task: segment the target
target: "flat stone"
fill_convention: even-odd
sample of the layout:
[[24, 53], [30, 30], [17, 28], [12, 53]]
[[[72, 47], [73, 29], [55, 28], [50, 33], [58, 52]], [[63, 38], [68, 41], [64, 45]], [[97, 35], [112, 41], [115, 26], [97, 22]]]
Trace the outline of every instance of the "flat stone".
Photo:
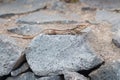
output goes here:
[[64, 73], [64, 76], [65, 80], [89, 80], [89, 79], [82, 75], [76, 72], [72, 72], [68, 71]]
[[30, 66], [30, 67], [35, 74], [41, 76], [50, 75], [54, 75], [63, 74], [63, 71], [66, 70], [78, 71], [83, 70], [88, 70], [102, 63], [104, 61], [99, 56], [95, 54], [93, 50], [92, 50], [88, 44], [87, 40], [86, 39], [86, 35], [40, 35], [36, 37], [35, 37], [29, 45], [25, 52], [27, 61]]
[[115, 32], [119, 30], [120, 30], [120, 14], [118, 13], [108, 11], [102, 10], [98, 10], [96, 14], [96, 20], [99, 21], [104, 21], [108, 22], [112, 24], [112, 31]]
[[93, 72], [90, 74], [91, 80], [120, 80], [120, 60], [116, 61], [114, 61], [110, 63], [108, 63], [104, 65], [97, 70]]
[[15, 40], [10, 37], [4, 36], [5, 35], [0, 35], [0, 76], [8, 75], [14, 67], [17, 62], [21, 57], [22, 55], [22, 50], [23, 52], [22, 48], [21, 48], [17, 46], [15, 41], [13, 41]]
[[19, 26], [8, 29], [7, 31], [10, 32], [21, 35], [35, 35], [41, 32], [43, 30], [41, 28], [36, 25], [32, 25], [22, 24], [23, 25], [19, 25]]
[[111, 10], [116, 9], [120, 9], [120, 5], [118, 4], [120, 4], [120, 0], [79, 0], [82, 2], [89, 4], [90, 6], [99, 8], [104, 9], [110, 9], [108, 10], [113, 9]]
[[79, 22], [72, 19], [67, 18], [69, 17], [64, 16], [64, 14], [59, 13], [51, 11], [41, 11], [39, 12], [35, 12], [21, 18], [18, 18], [17, 21], [19, 23], [32, 24], [46, 24], [50, 23], [48, 24], [57, 23], [75, 23]]
[[117, 33], [113, 35], [112, 43], [113, 42], [119, 49], [120, 47], [120, 31], [117, 32]]
[[31, 72], [28, 72], [24, 73], [18, 76], [14, 77], [9, 77], [5, 80], [35, 80], [36, 79], [33, 73]]
[[24, 63], [21, 67], [15, 70], [14, 69], [11, 73], [11, 76], [16, 76], [28, 70], [29, 69], [29, 65], [26, 63]]
[[29, 12], [34, 11], [36, 10], [45, 8], [46, 5], [47, 7], [47, 3], [51, 1], [47, 0], [13, 0], [15, 1], [8, 2], [0, 3], [0, 16], [4, 16], [4, 15], [8, 14], [12, 15], [10, 14], [17, 14]]

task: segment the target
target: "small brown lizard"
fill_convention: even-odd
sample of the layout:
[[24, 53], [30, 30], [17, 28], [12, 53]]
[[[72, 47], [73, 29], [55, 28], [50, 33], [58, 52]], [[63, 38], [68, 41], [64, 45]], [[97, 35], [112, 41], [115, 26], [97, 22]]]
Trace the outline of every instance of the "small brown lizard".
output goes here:
[[70, 34], [71, 35], [82, 34], [81, 30], [86, 29], [84, 28], [88, 27], [88, 25], [84, 25], [80, 24], [82, 25], [77, 25], [77, 26], [71, 29], [62, 30], [52, 29], [46, 29], [35, 35], [24, 35], [26, 36], [22, 35], [24, 36], [17, 35], [19, 36], [14, 36], [14, 35], [11, 37], [15, 37], [25, 39], [32, 39], [36, 36], [40, 34], [54, 35], [58, 35], [56, 34], [62, 35], [66, 35]]

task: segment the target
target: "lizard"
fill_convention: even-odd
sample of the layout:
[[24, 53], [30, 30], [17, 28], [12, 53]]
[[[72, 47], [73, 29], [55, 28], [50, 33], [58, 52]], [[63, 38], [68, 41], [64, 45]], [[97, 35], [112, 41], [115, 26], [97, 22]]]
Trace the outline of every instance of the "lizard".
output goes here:
[[21, 35], [15, 36], [14, 35], [10, 37], [13, 37], [25, 39], [32, 39], [36, 36], [40, 34], [53, 35], [59, 35], [57, 34], [62, 35], [69, 35], [70, 34], [71, 35], [82, 34], [81, 30], [86, 29], [84, 28], [88, 27], [88, 25], [80, 24], [82, 25], [77, 25], [77, 26], [71, 29], [62, 30], [54, 29], [46, 29], [42, 31], [35, 35], [25, 35], [19, 36]]

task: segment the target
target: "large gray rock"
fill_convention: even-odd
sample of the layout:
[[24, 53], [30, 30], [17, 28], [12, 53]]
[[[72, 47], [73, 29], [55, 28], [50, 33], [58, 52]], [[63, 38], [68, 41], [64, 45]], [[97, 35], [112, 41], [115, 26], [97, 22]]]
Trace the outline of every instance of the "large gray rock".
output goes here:
[[51, 2], [48, 0], [13, 0], [12, 2], [8, 2], [0, 3], [0, 16], [8, 14], [17, 14], [29, 12], [34, 11], [39, 9], [43, 9], [46, 5], [47, 7], [47, 3]]
[[76, 23], [78, 22], [65, 16], [64, 15], [64, 14], [59, 13], [51, 11], [41, 11], [39, 12], [35, 12], [28, 15], [24, 17], [22, 17], [18, 19], [17, 20], [18, 23], [22, 23], [33, 24], [46, 24], [51, 23], [49, 24], [54, 23]]
[[17, 46], [15, 41], [13, 41], [15, 40], [10, 37], [4, 36], [5, 35], [0, 35], [0, 76], [3, 76], [9, 74], [14, 67], [17, 61], [21, 58], [22, 54], [22, 50], [23, 52], [22, 48], [21, 48]]
[[114, 61], [110, 63], [108, 63], [104, 65], [97, 70], [93, 72], [90, 74], [91, 80], [120, 80], [120, 60], [116, 61]]
[[11, 76], [16, 76], [28, 70], [29, 69], [29, 65], [26, 63], [25, 63], [17, 69], [12, 71], [11, 72]]
[[87, 40], [86, 39], [86, 35], [40, 35], [36, 37], [32, 40], [32, 41], [28, 47], [28, 48], [25, 52], [27, 61], [30, 66], [30, 67], [36, 75], [42, 76], [49, 75], [55, 75], [62, 74], [64, 70], [78, 71], [81, 70], [88, 70], [102, 63], [103, 61], [102, 59], [93, 52], [88, 44]]
[[89, 79], [82, 75], [76, 72], [72, 72], [68, 71], [64, 73], [64, 76], [65, 80], [89, 80]]
[[98, 10], [96, 14], [96, 20], [99, 21], [104, 21], [108, 22], [112, 24], [112, 31], [115, 32], [119, 30], [120, 30], [120, 14], [118, 13], [108, 11], [102, 10]]
[[79, 1], [84, 2], [90, 5], [90, 6], [104, 9], [113, 9], [111, 10], [116, 9], [120, 9], [120, 5], [118, 4], [120, 4], [120, 0], [81, 0]]
[[43, 30], [41, 28], [36, 25], [32, 25], [22, 24], [23, 25], [19, 25], [19, 26], [8, 29], [7, 31], [10, 32], [21, 35], [35, 35], [41, 32]]

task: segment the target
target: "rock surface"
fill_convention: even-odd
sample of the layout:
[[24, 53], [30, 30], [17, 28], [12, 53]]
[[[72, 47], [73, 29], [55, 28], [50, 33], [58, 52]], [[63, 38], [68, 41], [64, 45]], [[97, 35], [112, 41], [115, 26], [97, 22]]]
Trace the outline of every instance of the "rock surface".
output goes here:
[[18, 76], [14, 77], [9, 77], [5, 80], [62, 80], [60, 76], [52, 76], [44, 77], [40, 77], [40, 78], [35, 76], [32, 72], [28, 72], [24, 73]]
[[91, 80], [120, 80], [120, 60], [116, 61], [114, 61], [110, 63], [106, 64], [98, 69], [98, 70], [95, 71], [90, 74]]
[[77, 36], [73, 35], [40, 35], [33, 39], [28, 48], [25, 52], [27, 61], [30, 66], [30, 67], [36, 75], [42, 76], [49, 75], [55, 75], [62, 74], [62, 71], [67, 70], [77, 71], [82, 70], [88, 70], [102, 63], [103, 61], [102, 59], [93, 52], [88, 44], [86, 39], [86, 35], [81, 35]]
[[43, 30], [39, 27], [37, 26], [39, 25], [32, 25], [22, 24], [22, 25], [8, 29], [7, 31], [10, 32], [21, 35], [35, 35], [41, 32]]
[[17, 19], [18, 24], [19, 23], [23, 23], [34, 24], [42, 24], [55, 23], [77, 23], [77, 21], [70, 19], [65, 16], [64, 15], [64, 14], [57, 13], [52, 11], [40, 11], [42, 12], [38, 12], [32, 13], [24, 17]]
[[15, 77], [9, 77], [5, 80], [35, 80], [36, 79], [33, 73], [31, 72], [26, 72], [28, 73], [24, 73], [19, 76]]
[[14, 39], [10, 38], [12, 37], [3, 36], [5, 35], [0, 35], [0, 76], [8, 75], [15, 65], [18, 60], [19, 60], [22, 55], [22, 49], [16, 45]]
[[115, 32], [119, 30], [120, 30], [120, 14], [118, 13], [108, 11], [104, 10], [98, 10], [96, 13], [96, 20], [99, 21], [104, 21], [108, 22], [112, 24], [112, 31]]
[[90, 5], [90, 6], [104, 9], [113, 9], [111, 10], [116, 9], [120, 9], [120, 4], [119, 6], [120, 2], [119, 0], [81, 0], [79, 1], [84, 2]]
[[55, 1], [51, 6], [51, 8], [49, 9], [60, 11], [65, 12], [63, 11], [67, 10], [67, 7], [65, 3], [60, 1]]
[[29, 65], [26, 63], [24, 63], [21, 67], [15, 70], [14, 69], [11, 73], [11, 76], [16, 76], [28, 70], [29, 69]]
[[42, 77], [38, 79], [35, 80], [61, 80], [63, 79], [59, 76], [51, 76], [47, 77]]
[[114, 35], [112, 41], [119, 49], [120, 47], [120, 31], [119, 31], [115, 34]]
[[48, 0], [17, 0], [9, 2], [0, 3], [0, 16], [2, 16], [8, 14], [17, 14], [29, 12], [34, 11], [36, 10], [45, 8], [46, 5], [47, 7], [47, 3], [51, 1]]
[[64, 76], [65, 80], [89, 80], [89, 79], [82, 75], [76, 72], [70, 72], [68, 71], [64, 73]]

